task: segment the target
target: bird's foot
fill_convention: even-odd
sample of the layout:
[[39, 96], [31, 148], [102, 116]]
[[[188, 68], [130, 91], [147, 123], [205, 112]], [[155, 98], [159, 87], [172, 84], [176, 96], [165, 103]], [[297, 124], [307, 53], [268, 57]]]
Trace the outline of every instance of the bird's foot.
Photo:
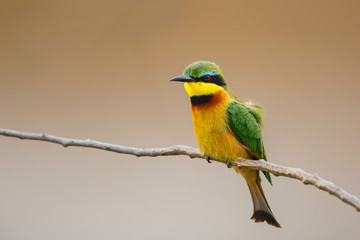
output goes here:
[[208, 163], [213, 163], [210, 161], [210, 157], [208, 156], [207, 156], [204, 158], [206, 159]]
[[230, 161], [226, 161], [226, 164], [229, 169], [230, 167], [231, 169], [232, 165]]

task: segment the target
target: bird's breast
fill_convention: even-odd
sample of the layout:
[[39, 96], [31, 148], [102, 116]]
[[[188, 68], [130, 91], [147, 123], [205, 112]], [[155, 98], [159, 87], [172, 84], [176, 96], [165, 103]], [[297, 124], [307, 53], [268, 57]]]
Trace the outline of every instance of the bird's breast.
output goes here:
[[211, 158], [214, 159], [226, 161], [230, 161], [239, 158], [246, 158], [247, 154], [243, 145], [237, 140], [228, 127], [226, 119], [227, 119], [227, 115], [226, 110], [228, 105], [231, 101], [226, 92], [224, 91], [219, 91], [211, 95], [210, 99], [204, 99], [195, 103], [192, 103], [192, 113], [194, 130], [200, 151]]

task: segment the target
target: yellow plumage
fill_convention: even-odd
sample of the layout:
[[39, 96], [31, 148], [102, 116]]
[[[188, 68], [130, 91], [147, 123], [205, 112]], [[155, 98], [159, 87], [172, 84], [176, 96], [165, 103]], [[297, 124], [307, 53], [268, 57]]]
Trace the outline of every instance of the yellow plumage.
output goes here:
[[[212, 101], [204, 105], [192, 105], [191, 108], [195, 135], [197, 140], [200, 151], [207, 156], [214, 159], [220, 159], [225, 162], [228, 161], [232, 162], [237, 159], [241, 158], [246, 159], [251, 159], [246, 150], [245, 146], [239, 142], [229, 128], [225, 120], [226, 118], [226, 110], [227, 106], [232, 100], [226, 91], [222, 88], [212, 84], [200, 83], [185, 83], [185, 89], [190, 96], [206, 94], [213, 94]], [[257, 175], [257, 171], [242, 169], [237, 168], [239, 167], [233, 167], [236, 172], [242, 174], [247, 181], [251, 182], [255, 180]]]
[[[232, 161], [238, 158], [247, 158], [248, 156], [243, 145], [240, 143], [230, 131], [225, 121], [226, 117], [226, 108], [230, 101], [225, 90], [219, 89], [214, 95], [212, 100], [209, 104], [203, 105], [193, 105], [191, 106], [193, 120], [194, 130], [200, 151], [213, 158], [214, 159], [221, 159], [225, 161]], [[195, 83], [186, 83], [189, 84], [197, 84]], [[222, 146], [220, 147], [213, 147], [215, 146]]]

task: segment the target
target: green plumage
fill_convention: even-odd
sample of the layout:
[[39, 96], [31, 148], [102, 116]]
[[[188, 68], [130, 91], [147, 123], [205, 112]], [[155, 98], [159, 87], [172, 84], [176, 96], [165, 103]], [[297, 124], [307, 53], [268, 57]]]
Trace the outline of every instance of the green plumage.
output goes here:
[[[226, 110], [227, 112], [227, 122], [230, 129], [234, 134], [238, 141], [240, 142], [248, 148], [247, 151], [250, 156], [254, 159], [262, 159], [267, 160], [262, 139], [261, 132], [261, 128], [262, 124], [261, 115], [256, 111], [252, 108], [242, 103], [233, 101], [229, 104]], [[271, 178], [269, 172], [263, 172], [271, 185], [272, 183]]]
[[184, 71], [184, 75], [190, 76], [196, 78], [200, 78], [206, 73], [215, 73], [220, 76], [223, 77], [222, 71], [221, 70], [219, 66], [213, 63], [211, 64], [210, 65], [208, 61], [199, 61], [192, 63], [187, 66]]

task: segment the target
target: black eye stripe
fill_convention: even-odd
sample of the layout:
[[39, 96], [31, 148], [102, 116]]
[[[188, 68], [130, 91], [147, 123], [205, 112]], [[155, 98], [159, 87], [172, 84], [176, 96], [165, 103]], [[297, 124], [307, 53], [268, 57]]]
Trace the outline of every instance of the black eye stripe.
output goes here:
[[[223, 76], [218, 75], [214, 75], [212, 76], [206, 75], [200, 78], [195, 79], [199, 82], [213, 83], [217, 85], [222, 86], [226, 85], [226, 84], [223, 78], [221, 77]], [[207, 76], [209, 76], [209, 78], [208, 80], [204, 78]]]

